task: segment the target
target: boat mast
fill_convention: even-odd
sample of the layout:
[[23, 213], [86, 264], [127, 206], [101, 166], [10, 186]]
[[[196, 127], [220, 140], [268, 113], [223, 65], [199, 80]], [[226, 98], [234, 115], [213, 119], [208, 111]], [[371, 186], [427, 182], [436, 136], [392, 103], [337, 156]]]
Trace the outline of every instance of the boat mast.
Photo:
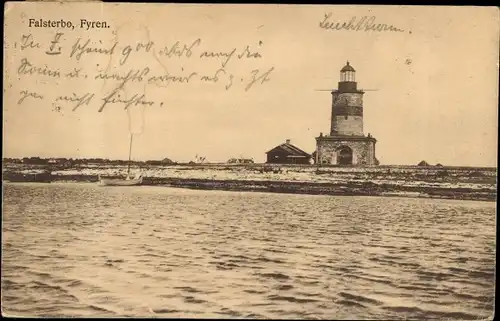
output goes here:
[[127, 176], [128, 178], [130, 173], [131, 159], [132, 143], [133, 138], [133, 134], [131, 132], [130, 137], [130, 141], [129, 152], [128, 167], [127, 172]]

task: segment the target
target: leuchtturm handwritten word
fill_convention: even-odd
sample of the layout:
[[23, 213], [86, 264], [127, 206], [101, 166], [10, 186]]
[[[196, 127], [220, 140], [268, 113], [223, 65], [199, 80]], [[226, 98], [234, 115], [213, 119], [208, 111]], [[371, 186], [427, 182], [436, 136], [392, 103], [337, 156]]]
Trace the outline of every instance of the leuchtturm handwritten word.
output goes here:
[[[132, 39], [126, 42], [112, 41], [103, 41], [92, 37], [67, 35], [62, 28], [52, 34], [48, 42], [39, 42], [34, 34], [22, 34], [19, 42], [14, 43], [14, 47], [21, 49], [18, 58], [17, 73], [19, 80], [23, 77], [35, 77], [43, 83], [58, 83], [58, 81], [81, 81], [111, 83], [112, 89], [104, 93], [85, 90], [86, 85], [74, 85], [82, 89], [71, 92], [51, 92], [54, 97], [50, 97], [41, 88], [23, 88], [19, 93], [18, 106], [30, 100], [51, 100], [54, 110], [59, 112], [68, 107], [72, 112], [85, 106], [95, 105], [98, 112], [102, 112], [108, 106], [121, 106], [124, 110], [136, 106], [163, 106], [163, 102], [147, 97], [144, 90], [145, 86], [166, 87], [173, 85], [219, 85], [225, 90], [239, 89], [246, 91], [271, 81], [275, 66], [258, 67], [254, 64], [262, 62], [262, 41], [240, 46], [231, 46], [212, 48], [199, 37], [185, 42], [179, 40], [168, 44], [148, 40], [143, 42]], [[38, 59], [30, 58], [37, 54], [47, 55], [48, 62], [40, 63]], [[132, 67], [126, 67], [132, 56], [142, 54], [139, 60], [135, 59]], [[75, 25], [60, 19], [59, 26], [63, 28]], [[106, 61], [115, 61], [114, 66], [106, 65]], [[196, 59], [198, 68], [190, 67]], [[102, 60], [104, 67], [94, 63]], [[58, 60], [64, 59], [66, 63], [60, 64]], [[236, 63], [238, 72], [232, 70]], [[238, 61], [245, 62], [239, 65]], [[35, 24], [36, 20], [29, 24]]]
[[341, 21], [333, 21], [332, 17], [332, 13], [327, 13], [329, 14], [325, 14], [324, 19], [319, 23], [319, 27], [323, 29], [341, 31], [362, 31], [369, 32], [367, 31], [382, 32], [404, 32], [404, 30], [388, 24], [382, 23], [376, 23], [376, 16], [371, 16], [353, 17], [349, 20]]
[[28, 28], [46, 28], [69, 29], [74, 30], [76, 25], [81, 29], [89, 30], [90, 29], [95, 29], [110, 28], [110, 24], [105, 21], [98, 21], [83, 19], [79, 19], [79, 21], [75, 23], [71, 21], [62, 19], [56, 20], [47, 20], [41, 18], [37, 19], [30, 18], [28, 21]]

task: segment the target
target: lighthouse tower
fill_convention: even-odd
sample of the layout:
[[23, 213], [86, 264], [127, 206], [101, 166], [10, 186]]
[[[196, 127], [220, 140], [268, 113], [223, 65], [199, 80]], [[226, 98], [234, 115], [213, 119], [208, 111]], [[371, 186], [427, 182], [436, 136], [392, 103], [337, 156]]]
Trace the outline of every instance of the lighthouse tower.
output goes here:
[[338, 84], [338, 90], [332, 90], [332, 106], [331, 129], [330, 135], [348, 135], [363, 136], [363, 96], [364, 92], [357, 89], [357, 84], [355, 80], [355, 70], [348, 61], [347, 64], [341, 69], [340, 76], [340, 81]]
[[378, 164], [375, 155], [375, 149], [376, 139], [369, 134], [365, 137], [363, 129], [363, 98], [364, 92], [357, 89], [356, 74], [356, 70], [347, 62], [345, 66], [340, 70], [340, 80], [338, 83], [338, 89], [332, 90], [332, 105], [330, 134], [316, 137], [317, 146], [315, 160], [317, 164], [330, 165], [374, 165]]

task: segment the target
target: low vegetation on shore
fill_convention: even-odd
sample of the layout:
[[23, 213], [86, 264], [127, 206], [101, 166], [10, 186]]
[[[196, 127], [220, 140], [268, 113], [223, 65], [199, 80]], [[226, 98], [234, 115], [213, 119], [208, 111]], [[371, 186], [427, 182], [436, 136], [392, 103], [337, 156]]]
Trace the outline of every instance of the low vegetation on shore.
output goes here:
[[[496, 201], [496, 186], [497, 168], [487, 168], [428, 166], [395, 166], [349, 167], [302, 165], [238, 164], [155, 164], [143, 162], [133, 164], [131, 172], [141, 172], [144, 177], [144, 185], [163, 185], [189, 188], [292, 193], [338, 195], [377, 195], [424, 197]], [[16, 162], [8, 162], [4, 160], [3, 173], [3, 180], [13, 182], [60, 182], [64, 181], [97, 182], [99, 176], [112, 177], [123, 177], [127, 170], [126, 164], [100, 163], [86, 163], [72, 164], [62, 163], [28, 164]]]

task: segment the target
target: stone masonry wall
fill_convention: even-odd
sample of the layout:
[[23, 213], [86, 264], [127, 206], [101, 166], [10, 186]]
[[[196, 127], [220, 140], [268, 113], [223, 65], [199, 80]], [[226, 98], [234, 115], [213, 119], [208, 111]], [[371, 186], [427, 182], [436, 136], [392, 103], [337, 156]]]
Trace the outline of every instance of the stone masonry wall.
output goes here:
[[342, 135], [352, 135], [363, 136], [363, 92], [351, 92], [347, 93], [339, 92], [332, 92], [332, 106], [331, 129], [331, 135], [339, 134]]
[[354, 135], [363, 136], [363, 116], [335, 116], [334, 120], [332, 123], [332, 128], [333, 132], [331, 134], [339, 133], [345, 135]]
[[317, 144], [318, 162], [320, 164], [330, 164], [334, 165], [337, 164], [337, 150], [343, 146], [347, 146], [351, 148], [353, 152], [353, 165], [375, 165], [374, 142], [368, 140], [364, 141], [360, 141], [340, 140], [336, 141], [332, 140], [319, 140]]

